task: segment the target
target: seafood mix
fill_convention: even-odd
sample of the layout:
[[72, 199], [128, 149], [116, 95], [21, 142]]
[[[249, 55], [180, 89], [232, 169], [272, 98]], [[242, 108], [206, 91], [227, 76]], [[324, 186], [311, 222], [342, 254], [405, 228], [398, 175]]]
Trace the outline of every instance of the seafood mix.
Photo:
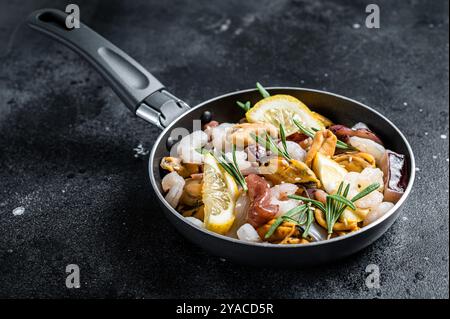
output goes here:
[[202, 130], [195, 131], [174, 145], [169, 156], [162, 159], [160, 165], [167, 173], [162, 180], [162, 188], [167, 202], [195, 226], [247, 242], [281, 244], [306, 244], [313, 241], [320, 241], [354, 232], [378, 219], [391, 210], [405, 191], [407, 183], [407, 170], [405, 156], [386, 149], [381, 139], [365, 123], [357, 123], [352, 127], [336, 124], [332, 120], [312, 111], [297, 98], [287, 95], [270, 95], [261, 85], [257, 84], [262, 96], [261, 100], [252, 106], [249, 102], [236, 102], [246, 114], [239, 123], [221, 123], [214, 121], [205, 124]]

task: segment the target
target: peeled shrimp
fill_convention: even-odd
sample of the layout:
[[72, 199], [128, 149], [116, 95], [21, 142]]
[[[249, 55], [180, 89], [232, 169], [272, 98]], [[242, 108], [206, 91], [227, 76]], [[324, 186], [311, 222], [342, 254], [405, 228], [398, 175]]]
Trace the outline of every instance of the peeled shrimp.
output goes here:
[[365, 152], [370, 154], [374, 157], [377, 162], [378, 166], [380, 163], [382, 158], [385, 153], [385, 148], [381, 145], [377, 143], [372, 140], [355, 136], [353, 136], [349, 138], [349, 144], [354, 147], [363, 152]]
[[279, 208], [276, 217], [283, 215], [290, 210], [298, 206], [299, 202], [298, 200], [290, 199], [286, 196], [295, 194], [298, 189], [296, 185], [288, 183], [284, 183], [275, 186], [270, 189], [271, 196], [271, 200], [270, 204], [274, 205], [278, 205]]
[[261, 242], [261, 238], [260, 238], [258, 233], [253, 226], [247, 223], [243, 225], [237, 230], [237, 235], [238, 239], [249, 242]]
[[204, 223], [200, 220], [194, 217], [188, 216], [190, 217], [185, 217], [185, 219], [189, 221], [191, 223], [200, 228], [204, 228]]
[[[304, 161], [306, 156], [306, 152], [298, 143], [290, 141], [286, 141], [287, 150], [290, 156], [294, 159], [300, 161]], [[281, 142], [278, 145], [279, 148], [283, 149], [283, 146]]]
[[184, 186], [185, 186], [185, 179], [176, 172], [175, 171], [165, 175], [161, 183], [163, 191], [168, 192], [165, 197], [166, 201], [174, 208], [176, 208], [183, 193]]
[[[235, 153], [237, 165], [241, 171], [245, 171], [249, 169], [252, 165], [251, 162], [247, 161], [247, 153], [244, 151], [236, 151]], [[233, 156], [232, 152], [228, 152], [224, 154], [226, 158], [229, 162], [233, 162]]]
[[383, 200], [384, 195], [380, 192], [383, 190], [383, 173], [380, 169], [376, 168], [365, 168], [361, 173], [353, 172], [348, 173], [344, 178], [344, 181], [350, 184], [349, 199], [353, 198], [355, 196], [364, 189], [370, 185], [374, 183], [379, 183], [380, 187], [378, 190], [371, 193], [362, 198], [355, 202], [355, 206], [359, 208], [372, 208], [378, 206]]
[[394, 204], [390, 202], [383, 202], [371, 210], [364, 220], [363, 225], [365, 226], [375, 221], [380, 218], [394, 207]]
[[203, 161], [203, 155], [196, 150], [204, 146], [208, 141], [208, 135], [204, 132], [199, 130], [192, 133], [186, 136], [178, 143], [177, 147], [177, 151], [178, 155], [184, 163], [192, 163], [201, 164]]

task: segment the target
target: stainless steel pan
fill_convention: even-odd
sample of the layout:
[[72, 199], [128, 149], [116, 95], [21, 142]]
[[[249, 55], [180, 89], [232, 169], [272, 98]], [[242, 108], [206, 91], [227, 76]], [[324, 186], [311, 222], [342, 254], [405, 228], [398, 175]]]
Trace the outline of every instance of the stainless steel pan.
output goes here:
[[175, 128], [184, 128], [192, 130], [193, 121], [199, 119], [210, 120], [210, 117], [220, 122], [237, 122], [243, 114], [235, 108], [235, 101], [250, 101], [254, 103], [260, 99], [259, 93], [254, 89], [240, 91], [227, 94], [211, 99], [191, 108], [185, 103], [168, 92], [160, 82], [134, 60], [122, 51], [86, 26], [81, 24], [79, 29], [67, 29], [65, 25], [66, 13], [52, 9], [43, 9], [32, 13], [28, 20], [29, 26], [54, 38], [73, 49], [90, 62], [104, 77], [129, 109], [139, 117], [163, 129], [153, 147], [149, 160], [149, 175], [152, 186], [158, 197], [163, 212], [178, 230], [189, 240], [213, 254], [241, 263], [260, 266], [296, 266], [323, 263], [350, 255], [368, 246], [385, 233], [399, 215], [401, 207], [411, 192], [415, 175], [415, 165], [413, 153], [405, 137], [395, 125], [382, 115], [364, 104], [342, 96], [322, 91], [302, 88], [282, 87], [267, 88], [271, 94], [289, 94], [298, 98], [314, 110], [333, 119], [335, 122], [350, 126], [356, 122], [363, 121], [376, 131], [379, 136], [385, 141], [388, 148], [407, 156], [409, 180], [405, 194], [390, 212], [375, 222], [357, 232], [330, 240], [302, 245], [287, 245], [253, 244], [240, 241], [198, 228], [189, 223], [165, 201], [161, 186], [161, 180], [164, 174], [159, 167], [160, 160], [169, 153], [168, 149], [173, 143], [171, 134]]

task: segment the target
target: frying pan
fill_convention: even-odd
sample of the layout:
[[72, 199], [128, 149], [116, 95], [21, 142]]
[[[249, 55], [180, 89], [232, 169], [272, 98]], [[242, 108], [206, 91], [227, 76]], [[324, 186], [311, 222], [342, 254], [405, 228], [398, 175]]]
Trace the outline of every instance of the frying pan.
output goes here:
[[350, 255], [368, 246], [385, 233], [399, 215], [401, 207], [411, 192], [415, 175], [415, 164], [412, 149], [404, 136], [394, 124], [378, 112], [361, 103], [339, 95], [317, 90], [291, 87], [274, 87], [266, 89], [272, 94], [289, 94], [301, 100], [315, 111], [334, 119], [338, 123], [350, 126], [357, 122], [362, 121], [375, 130], [386, 143], [387, 148], [406, 155], [409, 178], [406, 192], [392, 210], [378, 220], [356, 232], [343, 236], [324, 241], [313, 242], [306, 245], [275, 245], [266, 243], [254, 244], [223, 236], [195, 226], [189, 222], [166, 202], [161, 187], [161, 180], [164, 174], [159, 165], [161, 159], [169, 154], [169, 148], [174, 142], [173, 133], [178, 127], [192, 131], [193, 120], [202, 119], [208, 121], [213, 119], [219, 122], [238, 122], [243, 114], [232, 109], [237, 100], [255, 103], [261, 98], [256, 89], [243, 90], [216, 97], [191, 108], [185, 103], [168, 92], [159, 81], [134, 60], [114, 45], [86, 26], [80, 23], [80, 28], [68, 29], [65, 23], [67, 15], [61, 11], [53, 9], [42, 9], [32, 13], [28, 19], [29, 26], [58, 40], [80, 54], [103, 76], [123, 102], [135, 115], [164, 130], [155, 142], [149, 158], [148, 170], [151, 183], [163, 212], [180, 233], [189, 240], [211, 253], [239, 263], [260, 266], [303, 266], [327, 262]]

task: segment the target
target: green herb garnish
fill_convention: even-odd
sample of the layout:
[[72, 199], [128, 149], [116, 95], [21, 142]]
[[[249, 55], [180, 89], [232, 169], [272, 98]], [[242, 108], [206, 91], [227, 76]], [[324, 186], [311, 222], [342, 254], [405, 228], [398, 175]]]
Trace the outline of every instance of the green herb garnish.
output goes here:
[[270, 238], [279, 226], [285, 221], [289, 221], [295, 223], [297, 226], [302, 227], [303, 231], [302, 237], [305, 238], [309, 235], [309, 231], [312, 223], [314, 221], [313, 210], [310, 204], [303, 204], [290, 210], [283, 215], [277, 218], [271, 226], [268, 231], [265, 235], [265, 239]]
[[[317, 131], [319, 131], [318, 129], [314, 128], [309, 129], [304, 126], [298, 121], [296, 119], [292, 119], [294, 123], [301, 132], [311, 138], [315, 138], [314, 137]], [[338, 140], [337, 139], [336, 146], [338, 148], [344, 150], [355, 150], [355, 148], [353, 146], [349, 145], [342, 141]]]
[[347, 199], [348, 193], [350, 188], [350, 184], [347, 184], [346, 188], [343, 190], [344, 181], [340, 183], [337, 193], [332, 195], [327, 195], [326, 200], [326, 204], [304, 197], [296, 195], [289, 195], [288, 198], [299, 200], [310, 203], [315, 206], [325, 214], [325, 218], [327, 223], [328, 230], [328, 234], [332, 235], [333, 231], [333, 227], [344, 211], [348, 208], [355, 210], [356, 208], [354, 204], [356, 201], [366, 196], [376, 190], [380, 187], [379, 183], [375, 183], [371, 185], [364, 189], [350, 200]]
[[259, 144], [267, 149], [268, 149], [279, 156], [283, 157], [288, 161], [292, 160], [291, 156], [289, 154], [287, 149], [286, 136], [284, 128], [282, 124], [281, 123], [279, 128], [280, 132], [281, 141], [283, 148], [279, 147], [272, 137], [267, 132], [266, 130], [265, 134], [265, 138], [262, 138], [250, 132], [250, 136]]
[[270, 96], [270, 95], [266, 89], [258, 82], [257, 81], [256, 86], [263, 98], [271, 97]]
[[248, 101], [244, 103], [239, 101], [236, 101], [236, 104], [240, 107], [246, 112], [251, 108], [251, 103], [252, 102]]
[[244, 191], [249, 191], [244, 177], [238, 167], [236, 157], [236, 147], [233, 143], [232, 152], [232, 160], [227, 159], [224, 153], [221, 152], [220, 157], [218, 157], [212, 152], [208, 150], [204, 149], [196, 149], [196, 151], [203, 155], [207, 154], [211, 154], [223, 169], [236, 180], [237, 183], [242, 187]]

